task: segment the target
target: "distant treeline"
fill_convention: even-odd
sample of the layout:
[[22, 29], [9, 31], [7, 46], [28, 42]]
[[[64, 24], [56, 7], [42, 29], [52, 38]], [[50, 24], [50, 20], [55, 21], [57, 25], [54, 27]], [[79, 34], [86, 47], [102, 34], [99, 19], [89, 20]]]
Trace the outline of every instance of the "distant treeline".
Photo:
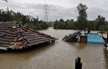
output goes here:
[[[78, 24], [78, 22], [73, 20], [74, 19], [69, 20], [69, 19], [65, 21], [63, 19], [57, 20], [55, 21], [54, 25], [54, 29], [77, 29], [81, 30], [87, 28], [87, 27], [91, 29], [92, 30], [98, 30], [102, 31], [100, 30], [107, 31], [108, 29], [108, 22], [104, 20], [105, 18], [100, 16], [99, 15], [97, 19], [92, 21], [88, 21], [86, 22], [86, 26], [84, 27], [85, 24]], [[83, 28], [80, 28], [81, 27]]]
[[82, 4], [81, 2], [77, 7], [79, 15], [77, 18], [77, 21], [72, 20], [74, 19], [69, 20], [69, 19], [65, 21], [63, 19], [57, 20], [55, 21], [54, 26], [55, 29], [77, 29], [81, 30], [87, 28], [87, 27], [91, 29], [92, 30], [97, 30], [104, 31], [108, 31], [108, 22], [104, 19], [106, 18], [100, 15], [98, 15], [98, 17], [94, 20], [87, 20], [87, 15], [86, 10], [89, 8], [87, 6]]
[[39, 30], [43, 29], [47, 29], [49, 27], [48, 23], [47, 23], [43, 21], [38, 19], [38, 17], [36, 18], [32, 17], [29, 15], [23, 15], [23, 14], [19, 12], [14, 12], [13, 10], [9, 10], [8, 8], [5, 10], [1, 9], [0, 12], [0, 21], [7, 22], [17, 22], [22, 23], [22, 24], [31, 28]]

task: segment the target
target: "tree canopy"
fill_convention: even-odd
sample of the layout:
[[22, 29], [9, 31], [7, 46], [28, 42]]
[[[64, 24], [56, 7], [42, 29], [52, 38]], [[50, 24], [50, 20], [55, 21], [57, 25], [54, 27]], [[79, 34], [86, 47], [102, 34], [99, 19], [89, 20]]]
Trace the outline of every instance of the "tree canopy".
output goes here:
[[[78, 24], [77, 28], [79, 29], [83, 29], [87, 27], [87, 15], [86, 10], [89, 8], [87, 6], [82, 4], [81, 2], [77, 7], [79, 15], [77, 19], [77, 26]], [[80, 27], [80, 25], [81, 25], [81, 26]]]
[[87, 15], [86, 10], [89, 8], [87, 6], [81, 3], [77, 6], [77, 8], [79, 15], [77, 18], [77, 21], [74, 21], [74, 19], [69, 19], [71, 20], [67, 19], [65, 22], [63, 19], [57, 20], [59, 21], [56, 20], [54, 24], [54, 28], [57, 29], [77, 29], [81, 30], [87, 28], [88, 27], [92, 30], [97, 30], [104, 31], [108, 31], [108, 22], [104, 19], [106, 18], [100, 15], [98, 15], [98, 17], [94, 20], [87, 20]]
[[11, 22], [17, 22], [22, 23], [22, 24], [34, 29], [40, 30], [41, 29], [45, 29], [49, 27], [49, 24], [43, 21], [38, 19], [39, 18], [35, 18], [29, 15], [23, 15], [22, 13], [18, 12], [14, 12], [13, 10], [9, 10], [9, 8], [8, 8], [5, 10], [1, 9], [0, 12], [0, 21], [8, 22], [6, 21]]

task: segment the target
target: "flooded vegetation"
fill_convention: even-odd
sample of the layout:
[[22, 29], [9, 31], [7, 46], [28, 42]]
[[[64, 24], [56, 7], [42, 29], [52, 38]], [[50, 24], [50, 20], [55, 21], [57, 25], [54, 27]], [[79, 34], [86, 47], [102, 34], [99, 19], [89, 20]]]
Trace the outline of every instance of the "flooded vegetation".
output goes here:
[[[30, 50], [22, 52], [9, 52], [0, 54], [0, 68], [3, 69], [75, 69], [75, 60], [77, 56], [81, 57], [82, 65], [82, 69], [108, 69], [108, 51], [104, 49], [104, 44], [99, 44], [85, 43], [81, 43], [63, 42], [62, 39], [66, 34], [69, 34], [75, 32], [75, 30], [56, 30], [52, 28], [50, 28], [46, 30], [42, 30], [41, 32], [46, 33], [48, 34], [56, 37], [60, 39], [58, 40], [53, 44], [47, 45], [40, 47], [35, 48], [32, 50]], [[97, 33], [96, 31], [92, 31], [93, 33]], [[105, 34], [104, 36], [106, 36]]]

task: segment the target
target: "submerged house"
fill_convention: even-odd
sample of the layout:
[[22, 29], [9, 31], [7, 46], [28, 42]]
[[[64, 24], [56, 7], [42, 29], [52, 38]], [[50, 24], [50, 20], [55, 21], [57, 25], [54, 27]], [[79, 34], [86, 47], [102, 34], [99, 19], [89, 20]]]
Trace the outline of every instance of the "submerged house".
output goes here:
[[77, 42], [90, 43], [105, 43], [105, 40], [103, 39], [104, 38], [99, 35], [100, 34], [89, 33], [85, 33], [84, 30], [83, 30], [76, 32], [65, 36], [62, 40], [66, 42]]
[[0, 22], [0, 49], [3, 50], [13, 49], [16, 50], [26, 48], [28, 48], [35, 45], [46, 43], [50, 43], [55, 41], [56, 39], [53, 37], [52, 37], [49, 35], [42, 33], [39, 32], [35, 30], [22, 25], [22, 24], [11, 22]]
[[85, 33], [84, 37], [85, 36], [87, 36], [87, 42], [90, 43], [105, 43], [104, 38], [103, 40], [103, 36], [102, 38], [101, 36], [97, 34], [93, 34]]

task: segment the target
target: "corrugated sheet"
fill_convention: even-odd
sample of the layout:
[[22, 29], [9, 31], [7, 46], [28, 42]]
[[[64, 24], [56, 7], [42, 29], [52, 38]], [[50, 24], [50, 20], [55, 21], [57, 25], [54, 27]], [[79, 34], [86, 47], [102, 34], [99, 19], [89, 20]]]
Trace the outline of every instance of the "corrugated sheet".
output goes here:
[[41, 33], [35, 30], [22, 25], [18, 23], [8, 22], [0, 22], [0, 47], [3, 48], [19, 49], [26, 48], [30, 46], [37, 45], [38, 44], [47, 42], [55, 40], [55, 38], [43, 33]]
[[87, 42], [90, 43], [105, 43], [104, 39], [99, 35], [97, 34], [90, 34], [86, 33], [85, 36], [87, 36]]

